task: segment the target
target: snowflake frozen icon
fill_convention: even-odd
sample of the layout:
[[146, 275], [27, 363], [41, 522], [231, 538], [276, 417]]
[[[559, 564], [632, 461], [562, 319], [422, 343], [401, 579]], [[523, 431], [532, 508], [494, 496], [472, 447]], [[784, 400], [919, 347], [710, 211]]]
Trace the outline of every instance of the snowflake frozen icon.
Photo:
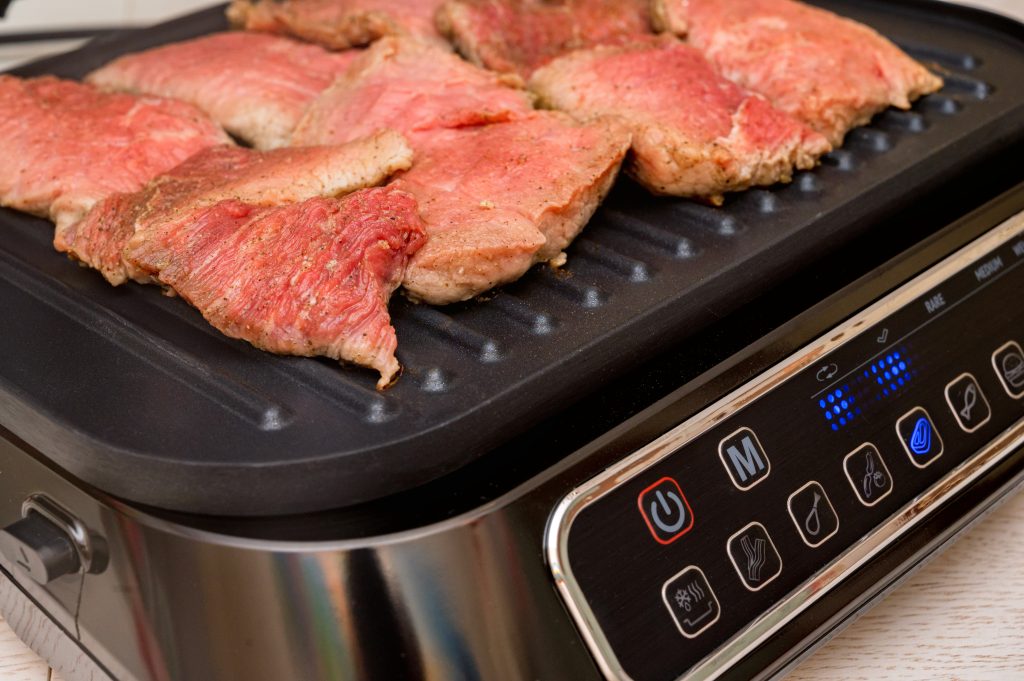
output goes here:
[[678, 588], [674, 594], [674, 598], [679, 608], [683, 609], [684, 611], [689, 612], [692, 608], [692, 596], [681, 588]]

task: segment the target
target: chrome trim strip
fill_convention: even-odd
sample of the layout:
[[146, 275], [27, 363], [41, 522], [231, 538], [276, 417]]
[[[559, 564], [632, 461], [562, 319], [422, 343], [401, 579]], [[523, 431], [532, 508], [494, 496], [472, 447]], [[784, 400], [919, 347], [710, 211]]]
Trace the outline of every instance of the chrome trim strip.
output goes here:
[[[573, 576], [568, 554], [568, 535], [574, 519], [591, 504], [770, 392], [802, 371], [998, 247], [1024, 233], [1024, 213], [1019, 213], [801, 350], [565, 496], [552, 513], [545, 534], [545, 553], [558, 589], [604, 675], [610, 679], [628, 679]], [[716, 678], [840, 583], [849, 573], [860, 567], [1001, 461], [1009, 453], [1024, 444], [1024, 420], [1020, 421], [889, 519], [875, 531], [846, 552], [684, 675], [690, 681], [709, 681]]]

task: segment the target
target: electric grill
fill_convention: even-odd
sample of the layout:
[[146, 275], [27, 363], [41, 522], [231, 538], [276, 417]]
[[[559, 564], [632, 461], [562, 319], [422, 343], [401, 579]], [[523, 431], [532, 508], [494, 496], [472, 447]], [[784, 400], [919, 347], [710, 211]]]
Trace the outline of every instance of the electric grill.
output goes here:
[[[1024, 26], [992, 14], [919, 0], [889, 2], [828, 0], [821, 5], [874, 26], [943, 75], [947, 87], [905, 112], [887, 111], [792, 184], [730, 196], [723, 209], [650, 196], [623, 180], [572, 249], [564, 272], [542, 267], [486, 299], [443, 309], [393, 302], [404, 374], [395, 388], [378, 394], [371, 372], [317, 360], [275, 357], [219, 335], [183, 302], [135, 285], [115, 289], [51, 251], [49, 223], [5, 210], [0, 260], [0, 485], [0, 607], [16, 627], [31, 613], [48, 629], [33, 645], [70, 679], [329, 679], [762, 678], [780, 674], [1024, 481], [1024, 168]], [[21, 68], [19, 74], [77, 77], [121, 54], [225, 28], [221, 7], [149, 29], [100, 37], [80, 50]]]

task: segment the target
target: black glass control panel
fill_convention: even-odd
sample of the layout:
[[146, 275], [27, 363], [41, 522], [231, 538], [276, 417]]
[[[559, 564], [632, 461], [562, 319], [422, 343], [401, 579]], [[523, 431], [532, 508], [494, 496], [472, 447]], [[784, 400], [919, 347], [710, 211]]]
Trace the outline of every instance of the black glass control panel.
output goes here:
[[894, 309], [877, 314], [861, 328], [847, 331], [856, 336], [664, 457], [583, 504], [563, 537], [565, 555], [577, 593], [621, 671], [637, 681], [676, 679], [708, 656], [1024, 416], [1024, 237], [1019, 230], [992, 252], [976, 252]]

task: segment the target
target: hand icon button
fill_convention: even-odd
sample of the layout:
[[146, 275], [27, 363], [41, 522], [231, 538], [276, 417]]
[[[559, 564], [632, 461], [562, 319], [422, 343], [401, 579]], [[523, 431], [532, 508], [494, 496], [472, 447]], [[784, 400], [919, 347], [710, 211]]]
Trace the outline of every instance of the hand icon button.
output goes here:
[[638, 506], [648, 528], [655, 540], [664, 545], [670, 544], [691, 530], [694, 523], [693, 513], [677, 481], [667, 476], [644, 490], [638, 497]]

